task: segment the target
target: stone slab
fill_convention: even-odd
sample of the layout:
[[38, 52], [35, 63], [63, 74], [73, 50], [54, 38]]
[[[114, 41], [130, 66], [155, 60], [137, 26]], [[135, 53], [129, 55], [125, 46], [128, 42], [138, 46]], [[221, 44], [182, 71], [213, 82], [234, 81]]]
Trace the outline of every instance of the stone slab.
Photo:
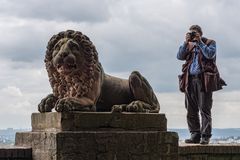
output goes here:
[[85, 131], [114, 130], [119, 130], [152, 131], [167, 131], [167, 120], [165, 114], [151, 113], [122, 113], [100, 112], [71, 112], [65, 113], [52, 112], [48, 113], [32, 113], [32, 131]]
[[182, 154], [239, 154], [240, 156], [240, 144], [211, 144], [205, 145], [195, 144], [191, 144], [181, 143], [179, 146], [179, 153]]
[[16, 134], [16, 146], [27, 146], [32, 147], [33, 151], [33, 160], [161, 160], [178, 160], [178, 137], [177, 133], [171, 132], [149, 131], [77, 131], [73, 132], [67, 131], [61, 132], [24, 132]]
[[191, 144], [180, 143], [179, 148], [179, 159], [177, 160], [240, 160], [240, 144], [211, 144], [207, 145]]
[[32, 160], [32, 151], [31, 147], [20, 147], [12, 146], [14, 147], [0, 148], [0, 160], [28, 160]]

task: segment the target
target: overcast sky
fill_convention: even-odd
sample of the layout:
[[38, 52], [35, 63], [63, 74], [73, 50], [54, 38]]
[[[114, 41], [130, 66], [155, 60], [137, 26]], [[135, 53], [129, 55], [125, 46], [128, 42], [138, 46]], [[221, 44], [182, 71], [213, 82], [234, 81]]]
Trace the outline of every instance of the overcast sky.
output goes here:
[[99, 58], [106, 72], [126, 79], [133, 70], [138, 70], [147, 78], [158, 96], [162, 113], [166, 113], [169, 128], [186, 128], [186, 112], [184, 106], [184, 95], [178, 91], [177, 75], [181, 73], [181, 66], [183, 62], [176, 59], [177, 50], [184, 40], [184, 36], [190, 25], [197, 24], [201, 26], [206, 37], [213, 39], [217, 42], [217, 62], [221, 75], [229, 85], [225, 89], [214, 94], [213, 117], [213, 128], [225, 128], [240, 127], [240, 87], [239, 83], [240, 79], [240, 48], [238, 39], [239, 35], [240, 22], [237, 17], [240, 13], [240, 0], [203, 0], [199, 1], [187, 0], [77, 0], [40, 0], [0, 0], [0, 109], [0, 128], [30, 128], [30, 117], [32, 112], [37, 112], [37, 106], [41, 99], [51, 92], [43, 61], [47, 43], [52, 35], [68, 29], [78, 30], [90, 37], [99, 52]]

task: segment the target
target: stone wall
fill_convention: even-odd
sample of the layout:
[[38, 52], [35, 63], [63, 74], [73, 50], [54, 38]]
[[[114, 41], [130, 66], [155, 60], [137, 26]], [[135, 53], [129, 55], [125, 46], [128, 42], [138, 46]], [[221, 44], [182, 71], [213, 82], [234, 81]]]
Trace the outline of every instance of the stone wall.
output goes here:
[[179, 149], [179, 160], [240, 160], [240, 145], [238, 144], [218, 144], [200, 145], [192, 145], [180, 144]]
[[[240, 144], [222, 144], [212, 145], [214, 144], [206, 145], [192, 145], [180, 144], [179, 149], [179, 160], [240, 160]], [[32, 149], [24, 147], [15, 147], [8, 148], [0, 148], [0, 160], [32, 160]], [[109, 137], [109, 135], [103, 135], [98, 138], [98, 152], [99, 150], [98, 160], [109, 154], [109, 152], [113, 150], [112, 146], [117, 144], [110, 144], [106, 146], [102, 146]], [[33, 142], [24, 142], [27, 143], [32, 143], [36, 145], [41, 145], [36, 143], [35, 138], [39, 138], [43, 141], [40, 143], [45, 143], [45, 150], [48, 150], [48, 152], [39, 153], [41, 157], [47, 156], [47, 155], [51, 154], [53, 155], [57, 153], [54, 150], [54, 143], [48, 142], [44, 142], [44, 140], [42, 139], [46, 139], [46, 136], [55, 136], [52, 134], [47, 135], [42, 135], [42, 137], [32, 137]], [[137, 151], [141, 153], [150, 150], [143, 147], [145, 146], [137, 148], [132, 147], [133, 153]], [[167, 154], [172, 147], [168, 146], [164, 147], [163, 145], [161, 150], [160, 148], [160, 152]], [[65, 139], [60, 141], [63, 143], [68, 144], [68, 141], [73, 143], [74, 134], [70, 136], [73, 138], [63, 138]], [[174, 141], [172, 136], [168, 136], [164, 141], [170, 143], [171, 145], [171, 141]], [[125, 139], [124, 137], [123, 141], [127, 141], [132, 140], [132, 136]], [[170, 156], [169, 160], [177, 160], [175, 156]], [[95, 155], [88, 152], [86, 147], [82, 152], [86, 152], [90, 155]], [[131, 159], [137, 159], [138, 154], [136, 155], [133, 154]], [[158, 138], [154, 137], [150, 137], [151, 140], [148, 142], [154, 141]], [[61, 154], [64, 156], [64, 154], [68, 154], [68, 150], [70, 150], [70, 148]], [[115, 160], [114, 154], [112, 157], [111, 155], [112, 160]], [[155, 160], [154, 157], [158, 154], [154, 153], [156, 154], [151, 157]], [[27, 132], [26, 136], [30, 136]], [[132, 142], [136, 143], [134, 139]], [[160, 137], [164, 137], [162, 134]], [[65, 146], [64, 144], [59, 146]], [[87, 154], [86, 156], [81, 158], [86, 158]], [[156, 148], [152, 150], [157, 150]], [[76, 151], [80, 153], [81, 151]], [[25, 136], [23, 133], [22, 136]], [[133, 138], [136, 138], [135, 135]], [[151, 146], [154, 147], [156, 146]]]
[[0, 148], [0, 160], [32, 160], [32, 149], [27, 147], [10, 147], [6, 148]]

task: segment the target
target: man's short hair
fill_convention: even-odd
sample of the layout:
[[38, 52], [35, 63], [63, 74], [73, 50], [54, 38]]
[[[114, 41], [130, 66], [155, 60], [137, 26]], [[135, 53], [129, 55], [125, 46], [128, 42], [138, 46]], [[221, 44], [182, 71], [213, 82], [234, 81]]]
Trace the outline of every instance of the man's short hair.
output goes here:
[[203, 33], [201, 27], [198, 25], [193, 25], [188, 29], [190, 30], [194, 30], [198, 31], [201, 35], [201, 37]]

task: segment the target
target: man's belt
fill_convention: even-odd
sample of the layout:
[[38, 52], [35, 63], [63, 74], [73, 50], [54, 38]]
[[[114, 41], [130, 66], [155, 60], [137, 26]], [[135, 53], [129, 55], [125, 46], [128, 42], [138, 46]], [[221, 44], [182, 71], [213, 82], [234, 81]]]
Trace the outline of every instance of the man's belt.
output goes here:
[[189, 75], [189, 78], [194, 79], [201, 79], [201, 75], [203, 74], [198, 74], [196, 75]]

